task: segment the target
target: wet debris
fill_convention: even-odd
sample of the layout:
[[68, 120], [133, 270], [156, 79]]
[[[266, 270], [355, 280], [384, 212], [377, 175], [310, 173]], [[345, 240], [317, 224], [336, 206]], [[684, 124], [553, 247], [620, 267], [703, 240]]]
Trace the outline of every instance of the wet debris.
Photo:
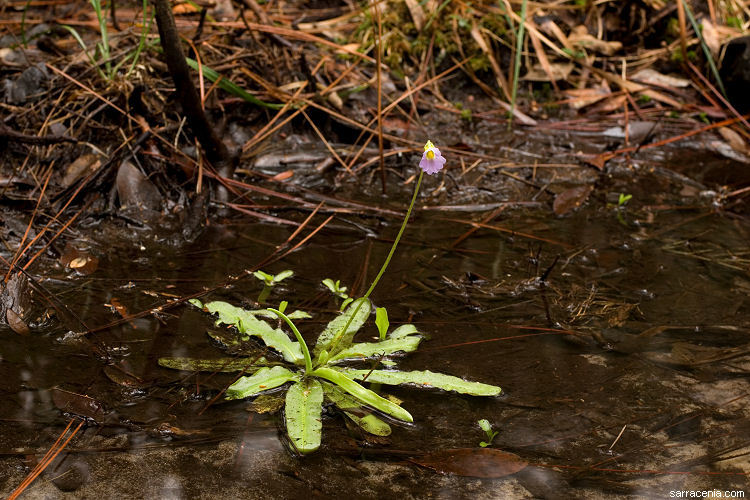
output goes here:
[[499, 478], [514, 474], [524, 469], [529, 463], [517, 455], [492, 448], [462, 448], [458, 449], [439, 450], [411, 459], [412, 462], [443, 474], [453, 474], [463, 476], [485, 478]]
[[39, 97], [44, 91], [43, 83], [47, 80], [49, 76], [44, 63], [39, 63], [26, 69], [14, 80], [8, 79], [4, 80], [5, 100], [8, 104], [21, 105], [35, 97]]
[[748, 95], [748, 88], [750, 88], [750, 36], [744, 36], [730, 40], [723, 48], [723, 56], [720, 74], [723, 82], [730, 102], [739, 113], [744, 114], [750, 111], [750, 95]]
[[153, 183], [134, 165], [129, 161], [125, 161], [119, 166], [116, 182], [117, 192], [121, 207], [130, 211], [140, 212], [144, 216], [160, 211], [162, 206], [162, 197], [159, 191]]
[[594, 188], [592, 185], [586, 185], [568, 189], [556, 195], [553, 204], [553, 210], [556, 216], [564, 215], [571, 212], [583, 204], [588, 198]]
[[86, 250], [81, 250], [71, 243], [69, 241], [60, 257], [60, 263], [67, 268], [73, 270], [82, 275], [90, 275], [98, 268], [99, 260], [98, 258], [92, 255]]
[[103, 423], [106, 413], [102, 403], [88, 396], [56, 388], [50, 390], [53, 402], [57, 408], [66, 413], [77, 415], [93, 421], [97, 423]]
[[14, 274], [5, 282], [0, 281], [0, 325], [4, 322], [15, 332], [21, 335], [27, 335], [31, 332], [25, 320], [31, 305], [31, 300], [30, 289], [27, 276], [19, 272]]
[[101, 165], [101, 158], [94, 154], [83, 154], [75, 159], [65, 170], [65, 174], [61, 182], [61, 186], [67, 188], [72, 186], [78, 182], [79, 180], [96, 171]]
[[285, 400], [285, 395], [282, 391], [278, 393], [262, 394], [256, 397], [247, 407], [247, 411], [260, 414], [269, 413], [274, 413], [280, 410], [284, 406]]

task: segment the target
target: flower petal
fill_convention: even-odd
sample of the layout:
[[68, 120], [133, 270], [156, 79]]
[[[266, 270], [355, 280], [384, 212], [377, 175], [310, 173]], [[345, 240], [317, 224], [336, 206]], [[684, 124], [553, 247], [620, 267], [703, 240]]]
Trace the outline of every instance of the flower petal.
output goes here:
[[[428, 141], [428, 143], [421, 159], [419, 166], [423, 171], [429, 175], [437, 174], [443, 167], [446, 162], [446, 160], [441, 154], [439, 149], [435, 147]], [[427, 155], [430, 150], [434, 153], [434, 159], [429, 159]]]

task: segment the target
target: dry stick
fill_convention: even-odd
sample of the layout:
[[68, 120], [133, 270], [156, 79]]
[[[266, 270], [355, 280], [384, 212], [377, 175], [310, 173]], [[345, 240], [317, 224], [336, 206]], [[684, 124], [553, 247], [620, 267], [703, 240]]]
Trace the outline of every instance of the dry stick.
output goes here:
[[383, 130], [382, 121], [383, 117], [382, 100], [382, 71], [381, 67], [382, 49], [382, 24], [380, 15], [379, 0], [372, 1], [372, 8], [374, 8], [377, 27], [376, 60], [376, 74], [377, 96], [377, 122], [378, 138], [379, 164], [381, 177], [382, 193], [386, 194], [386, 180], [383, 150]]
[[[210, 124], [203, 110], [200, 98], [192, 81], [190, 71], [183, 53], [171, 8], [168, 0], [153, 0], [160, 39], [167, 65], [175, 85], [176, 91], [189, 125], [198, 140], [205, 150], [208, 161], [215, 167], [222, 177], [231, 177], [234, 172], [236, 160]], [[222, 201], [228, 201], [228, 194], [224, 188], [217, 186], [217, 198]]]
[[715, 6], [713, 0], [707, 0], [709, 12], [710, 19], [713, 24], [716, 24], [716, 11]]
[[[186, 43], [188, 43], [192, 49], [195, 56], [195, 60], [197, 64], [197, 68], [198, 78], [200, 93], [199, 97], [200, 97], [201, 108], [205, 114], [204, 104], [206, 97], [205, 87], [203, 73], [203, 69], [202, 58], [197, 48], [192, 40], [185, 38]], [[215, 83], [218, 84], [222, 78], [221, 74]], [[202, 12], [206, 13], [205, 8]]]
[[8, 127], [4, 124], [0, 122], [0, 137], [27, 144], [42, 145], [56, 144], [62, 142], [78, 143], [78, 140], [64, 135], [47, 135], [41, 136], [24, 134], [16, 131]]
[[[301, 110], [301, 112], [313, 129], [318, 136], [324, 144], [328, 150], [335, 158], [346, 170], [350, 175], [354, 175], [352, 171], [347, 164], [338, 154], [335, 150], [326, 139], [322, 133], [304, 110]], [[382, 156], [382, 150], [381, 153]]]
[[26, 245], [20, 253], [22, 255], [39, 239], [43, 236], [53, 222], [58, 220], [58, 217], [63, 213], [76, 197], [85, 185], [86, 183], [83, 181], [70, 197], [67, 203], [58, 211], [56, 215], [49, 220], [42, 230], [38, 232], [36, 236]]
[[[249, 28], [264, 33], [270, 33], [289, 38], [324, 45], [372, 63], [376, 62], [373, 58], [365, 55], [352, 48], [332, 42], [324, 38], [320, 37], [298, 30], [277, 26], [246, 22], [247, 23], [231, 22], [216, 22], [211, 25], [218, 27], [225, 27], [235, 29]], [[83, 22], [73, 19], [58, 20], [62, 24], [96, 26], [91, 22]], [[195, 21], [185, 20], [180, 19], [180, 25], [186, 25], [193, 26], [199, 23]]]
[[5, 280], [6, 284], [10, 277], [12, 270], [23, 255], [22, 248], [27, 238], [32, 226], [34, 220], [38, 212], [42, 200], [51, 177], [52, 172], [51, 170], [48, 174], [39, 196], [37, 203], [28, 224], [21, 241], [13, 258], [9, 265]]
[[[404, 93], [390, 104], [382, 110], [382, 116], [387, 116], [388, 113], [403, 100], [425, 87], [442, 78], [457, 69], [463, 66], [470, 58], [465, 58], [465, 59], [455, 64], [446, 70], [432, 78], [418, 85], [409, 91]], [[372, 119], [364, 126], [355, 121], [357, 127], [358, 126], [363, 129], [363, 130], [355, 142], [355, 145], [363, 135], [365, 130], [369, 130], [375, 121], [375, 119]], [[359, 150], [349, 164], [351, 166], [356, 162], [364, 151], [366, 144], [359, 148]], [[399, 142], [414, 143], [414, 141], [405, 141], [400, 138], [396, 138]]]
[[58, 437], [51, 447], [47, 451], [34, 468], [11, 494], [8, 498], [11, 500], [16, 498], [24, 491], [37, 475], [38, 471], [42, 468], [42, 464], [53, 454], [57, 446], [70, 428], [74, 420], [71, 419], [66, 427]]
[[736, 123], [742, 120], [750, 117], [750, 113], [738, 118], [731, 118], [689, 131], [682, 134], [644, 145], [640, 145], [633, 147], [619, 149], [613, 152], [603, 153], [596, 157], [606, 162], [613, 158], [622, 154], [658, 147], [685, 139], [686, 138], [711, 130]]
[[[67, 314], [74, 319], [85, 328], [88, 329], [87, 324], [64, 303], [53, 294], [50, 292], [29, 273], [25, 270], [21, 269], [16, 266], [20, 273], [26, 277], [36, 293], [38, 293], [50, 306], [56, 310], [61, 318], [63, 314]], [[11, 263], [1, 256], [0, 257], [0, 261], [9, 268], [11, 267]]]
[[[413, 152], [415, 148], [407, 147], [406, 148], [392, 149], [387, 153], [384, 153], [384, 157], [388, 157], [395, 156], [406, 153]], [[378, 161], [380, 158], [372, 158], [359, 165], [354, 171], [356, 173], [366, 168], [370, 165]]]
[[61, 70], [45, 62], [45, 67], [62, 76], [85, 90], [111, 107], [131, 120], [137, 123], [137, 121], [128, 113], [109, 100], [104, 97], [99, 93], [77, 80]]
[[[280, 248], [291, 243], [291, 238], [287, 238], [287, 240], [266, 258], [255, 265], [244, 270], [244, 273], [237, 276], [231, 276], [222, 283], [182, 297], [152, 308], [129, 315], [104, 325], [88, 329], [80, 335], [86, 335], [100, 331], [107, 330], [121, 324], [152, 314], [157, 313], [184, 303], [193, 298], [199, 298], [218, 289], [226, 288], [244, 278], [253, 275], [253, 271], [283, 258], [309, 239], [327, 224], [334, 217], [332, 216], [315, 229], [299, 243], [290, 249], [280, 254]], [[308, 217], [302, 224], [302, 228], [310, 221], [311, 217]], [[299, 231], [295, 231], [294, 235], [299, 234]]]
[[70, 427], [73, 421], [72, 419], [68, 425], [50, 449], [45, 455], [43, 459], [35, 468], [13, 492], [8, 498], [8, 500], [16, 500], [22, 492], [26, 490], [31, 483], [41, 474], [67, 445], [80, 429], [84, 423], [84, 420], [81, 420], [78, 426], [73, 431], [64, 443], [52, 454], [51, 454]]
[[572, 245], [554, 240], [540, 237], [534, 235], [513, 230], [506, 228], [485, 223], [452, 218], [445, 218], [443, 220], [465, 224], [480, 228], [484, 228], [507, 233], [530, 239], [536, 240], [556, 245], [565, 248], [572, 248]]
[[687, 53], [687, 37], [686, 20], [684, 4], [683, 5], [684, 0], [677, 0], [677, 9], [678, 19], [680, 34], [680, 45], [682, 58], [683, 62], [688, 60]]
[[689, 61], [687, 63], [690, 68], [711, 91], [727, 108], [737, 118], [750, 130], [750, 124], [727, 100], [716, 88], [715, 86], [711, 84], [707, 78]]
[[[473, 227], [453, 241], [450, 246], [450, 248], [454, 248], [474, 233], [480, 229], [478, 226]], [[496, 217], [507, 208], [507, 205], [503, 205], [497, 208], [483, 219], [482, 219], [481, 223], [486, 224], [490, 223]]]
[[279, 251], [283, 247], [287, 245], [291, 241], [298, 235], [320, 209], [324, 204], [324, 202], [320, 202], [315, 208], [308, 216], [299, 226], [287, 239], [284, 243], [278, 245], [275, 251]]
[[[245, 183], [241, 181], [233, 179], [223, 178], [213, 172], [207, 171], [206, 175], [216, 179], [229, 187], [235, 187], [257, 192], [267, 195], [299, 203], [301, 207], [312, 208], [314, 204], [298, 197], [266, 188]], [[306, 188], [298, 187], [299, 190], [313, 197], [320, 201], [325, 201], [336, 205], [354, 208], [368, 211], [384, 215], [400, 216], [401, 213], [391, 210], [375, 206], [371, 206], [361, 203], [349, 200], [345, 200], [321, 194], [312, 190]]]
[[26, 271], [37, 258], [60, 236], [94, 201], [96, 201], [99, 197], [98, 193], [90, 199], [68, 222], [66, 222], [60, 230], [52, 236], [52, 238], [35, 254], [29, 260], [22, 269]]
[[47, 451], [27, 477], [24, 480], [19, 487], [23, 486], [25, 488], [30, 483], [29, 478], [40, 469], [43, 463], [49, 459], [52, 455], [57, 447], [72, 425], [75, 419], [71, 419], [65, 428], [61, 433], [53, 444]]

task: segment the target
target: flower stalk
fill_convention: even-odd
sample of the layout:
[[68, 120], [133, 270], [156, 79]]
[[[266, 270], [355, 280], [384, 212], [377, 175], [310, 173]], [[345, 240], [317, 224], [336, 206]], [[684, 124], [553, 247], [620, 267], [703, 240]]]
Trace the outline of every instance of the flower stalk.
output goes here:
[[301, 334], [290, 318], [282, 312], [272, 308], [267, 309], [275, 314], [286, 322], [292, 330], [300, 346], [305, 362], [305, 373], [307, 374], [311, 373], [313, 369], [311, 356], [309, 350], [305, 341]]
[[382, 266], [369, 288], [361, 299], [353, 313], [342, 330], [335, 336], [330, 345], [328, 353], [321, 353], [320, 362], [322, 364], [326, 362], [329, 354], [333, 352], [340, 340], [348, 329], [353, 319], [356, 315], [365, 299], [368, 299], [374, 289], [385, 272], [393, 256], [408, 223], [420, 188], [425, 171], [429, 175], [437, 174], [444, 167], [446, 160], [432, 142], [428, 140], [425, 145], [423, 155], [419, 164], [420, 172], [410, 204], [403, 222], [388, 254]]

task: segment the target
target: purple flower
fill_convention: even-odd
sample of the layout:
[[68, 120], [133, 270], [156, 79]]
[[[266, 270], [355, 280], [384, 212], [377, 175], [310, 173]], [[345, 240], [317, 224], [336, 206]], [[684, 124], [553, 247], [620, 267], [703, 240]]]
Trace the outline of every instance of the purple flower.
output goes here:
[[447, 160], [441, 155], [440, 150], [436, 147], [428, 140], [424, 147], [424, 152], [421, 160], [419, 166], [423, 171], [429, 175], [437, 174], [443, 167]]

